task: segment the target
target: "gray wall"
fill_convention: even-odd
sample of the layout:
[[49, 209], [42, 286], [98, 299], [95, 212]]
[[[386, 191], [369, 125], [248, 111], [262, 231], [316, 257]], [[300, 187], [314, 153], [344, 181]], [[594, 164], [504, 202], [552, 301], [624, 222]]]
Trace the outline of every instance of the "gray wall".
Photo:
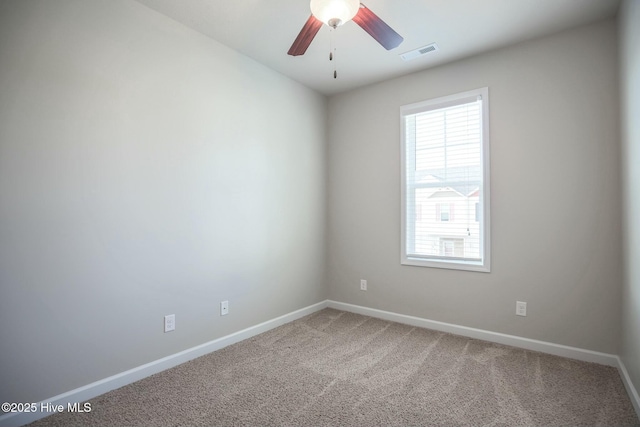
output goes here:
[[640, 192], [640, 32], [640, 0], [625, 0], [622, 5], [619, 16], [620, 22], [622, 125], [623, 167], [624, 207], [624, 229], [625, 243], [624, 247], [626, 258], [623, 289], [622, 324], [622, 339], [621, 358], [627, 369], [636, 389], [640, 392], [640, 263]]
[[[329, 298], [336, 300], [415, 316], [603, 352], [618, 354], [622, 276], [621, 213], [617, 29], [615, 21], [604, 22], [517, 45], [329, 98], [328, 205], [328, 268]], [[400, 146], [399, 109], [401, 105], [486, 86], [490, 87], [492, 272], [487, 274], [400, 265]], [[515, 300], [528, 301], [528, 317], [515, 317]], [[368, 292], [359, 291], [359, 279], [368, 279]]]
[[[0, 325], [0, 401], [29, 402], [47, 398], [326, 299], [324, 282], [326, 98], [137, 3], [126, 0], [0, 1]], [[163, 334], [163, 315], [176, 313], [177, 331]], [[230, 300], [230, 315], [219, 317], [219, 301]]]

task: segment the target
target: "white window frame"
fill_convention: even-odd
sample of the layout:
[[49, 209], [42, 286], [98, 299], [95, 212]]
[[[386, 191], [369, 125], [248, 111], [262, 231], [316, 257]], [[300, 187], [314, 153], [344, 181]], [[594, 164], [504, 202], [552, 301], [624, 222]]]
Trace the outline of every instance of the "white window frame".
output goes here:
[[[484, 272], [491, 272], [490, 253], [490, 149], [489, 126], [489, 95], [488, 87], [482, 88], [402, 106], [400, 110], [401, 134], [401, 265], [429, 267]], [[472, 100], [481, 100], [481, 113], [482, 139], [481, 143], [482, 161], [482, 187], [480, 193], [480, 219], [480, 260], [444, 259], [440, 257], [428, 256], [409, 256], [407, 252], [407, 244], [409, 231], [407, 217], [407, 172], [406, 163], [408, 157], [406, 135], [406, 121], [404, 117], [418, 113], [462, 104]]]

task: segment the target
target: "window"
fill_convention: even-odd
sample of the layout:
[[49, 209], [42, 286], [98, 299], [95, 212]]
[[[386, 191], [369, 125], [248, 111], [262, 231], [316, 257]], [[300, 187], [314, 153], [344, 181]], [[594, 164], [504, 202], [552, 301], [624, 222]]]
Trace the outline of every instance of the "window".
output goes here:
[[436, 219], [442, 222], [453, 221], [453, 215], [454, 205], [448, 203], [444, 204], [438, 203], [436, 206]]
[[490, 266], [489, 175], [488, 88], [476, 90], [401, 107], [402, 143], [402, 264], [489, 272]]
[[441, 238], [440, 241], [440, 255], [444, 256], [453, 257], [460, 257], [464, 255], [464, 239], [458, 238]]

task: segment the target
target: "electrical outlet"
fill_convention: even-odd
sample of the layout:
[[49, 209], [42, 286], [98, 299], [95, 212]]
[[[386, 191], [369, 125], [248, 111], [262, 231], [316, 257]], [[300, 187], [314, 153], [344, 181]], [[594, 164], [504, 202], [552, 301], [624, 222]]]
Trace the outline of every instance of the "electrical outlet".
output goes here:
[[516, 315], [521, 316], [527, 316], [527, 303], [525, 302], [517, 301], [516, 304]]
[[175, 314], [170, 314], [172, 315], [168, 315], [164, 316], [164, 333], [168, 332], [176, 330], [175, 329]]
[[364, 279], [360, 281], [360, 290], [363, 291], [367, 291], [367, 280], [364, 280]]
[[228, 314], [229, 312], [229, 302], [227, 301], [222, 301], [220, 304], [220, 315], [223, 316]]

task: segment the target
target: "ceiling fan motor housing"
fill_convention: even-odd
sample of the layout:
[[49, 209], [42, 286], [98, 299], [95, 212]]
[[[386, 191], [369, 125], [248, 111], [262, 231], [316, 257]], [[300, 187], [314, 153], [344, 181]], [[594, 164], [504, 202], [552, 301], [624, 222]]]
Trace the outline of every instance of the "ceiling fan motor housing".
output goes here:
[[299, 56], [304, 54], [323, 24], [334, 28], [352, 20], [386, 49], [390, 50], [399, 46], [404, 39], [373, 12], [357, 0], [310, 0], [310, 6], [312, 14], [304, 25], [288, 52], [292, 56]]
[[360, 7], [360, 3], [359, 0], [310, 0], [310, 6], [311, 12], [315, 18], [334, 28], [347, 22], [352, 19], [357, 14]]

